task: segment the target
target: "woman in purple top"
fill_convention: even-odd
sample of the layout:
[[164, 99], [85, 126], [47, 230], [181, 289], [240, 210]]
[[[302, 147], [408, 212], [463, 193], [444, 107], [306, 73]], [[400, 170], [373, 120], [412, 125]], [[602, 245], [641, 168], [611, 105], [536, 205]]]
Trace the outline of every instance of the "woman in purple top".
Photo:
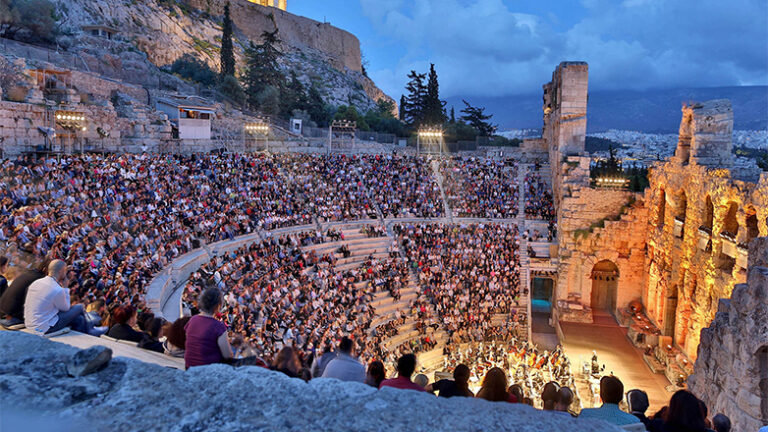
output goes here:
[[185, 326], [186, 337], [184, 358], [186, 368], [224, 362], [234, 356], [227, 336], [227, 327], [212, 316], [219, 310], [222, 300], [221, 292], [216, 288], [209, 288], [202, 292], [198, 300], [198, 308], [201, 314], [193, 316]]

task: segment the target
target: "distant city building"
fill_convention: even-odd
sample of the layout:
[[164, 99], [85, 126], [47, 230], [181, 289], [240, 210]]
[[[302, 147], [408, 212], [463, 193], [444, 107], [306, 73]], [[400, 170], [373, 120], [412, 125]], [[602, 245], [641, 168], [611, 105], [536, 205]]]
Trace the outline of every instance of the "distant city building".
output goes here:
[[118, 32], [118, 29], [105, 25], [86, 25], [81, 27], [84, 32], [92, 36], [105, 38], [111, 40], [113, 39]]
[[282, 10], [287, 10], [287, 0], [247, 0], [253, 3], [258, 4], [258, 5], [278, 8]]

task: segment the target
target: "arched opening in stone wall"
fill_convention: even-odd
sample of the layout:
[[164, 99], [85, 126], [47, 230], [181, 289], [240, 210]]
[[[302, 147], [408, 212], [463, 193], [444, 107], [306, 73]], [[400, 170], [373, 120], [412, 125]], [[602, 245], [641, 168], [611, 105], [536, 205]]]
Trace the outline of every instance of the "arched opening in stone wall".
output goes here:
[[678, 195], [676, 205], [674, 210], [675, 212], [674, 219], [675, 217], [675, 225], [674, 234], [681, 239], [684, 235], [685, 224], [687, 208], [687, 196], [685, 191], [681, 191]]
[[728, 273], [732, 271], [735, 265], [737, 253], [736, 246], [737, 237], [739, 229], [739, 224], [737, 219], [738, 209], [738, 204], [732, 201], [727, 204], [727, 210], [723, 222], [723, 227], [720, 233], [722, 238], [720, 252], [717, 261], [717, 267], [724, 272]]
[[594, 314], [603, 314], [607, 313], [612, 314], [615, 312], [617, 301], [617, 292], [619, 276], [618, 266], [610, 260], [603, 260], [596, 263], [593, 268], [591, 274], [592, 283], [591, 300], [591, 307]]
[[678, 295], [678, 284], [673, 284], [669, 291], [665, 300], [665, 308], [663, 326], [663, 334], [666, 336], [672, 336], [674, 340], [677, 313]]
[[756, 211], [753, 206], [748, 206], [745, 210], [746, 215], [747, 215], [746, 219], [747, 239], [747, 244], [752, 240], [758, 237], [759, 235], [758, 221]]
[[761, 404], [760, 405], [761, 415], [763, 423], [768, 424], [768, 346], [763, 346], [756, 352], [757, 362], [757, 366], [759, 373], [759, 388]]
[[723, 228], [721, 232], [723, 234], [734, 239], [735, 239], [738, 233], [739, 226], [737, 218], [738, 208], [738, 204], [732, 201], [727, 204], [727, 211], [723, 223]]
[[665, 191], [662, 187], [660, 190], [658, 206], [657, 217], [656, 223], [657, 227], [663, 227], [665, 222], [666, 200], [666, 195]]
[[711, 198], [708, 194], [705, 201], [705, 213], [703, 219], [703, 223], [702, 228], [710, 234], [712, 234], [713, 225], [714, 219], [714, 206], [712, 202]]

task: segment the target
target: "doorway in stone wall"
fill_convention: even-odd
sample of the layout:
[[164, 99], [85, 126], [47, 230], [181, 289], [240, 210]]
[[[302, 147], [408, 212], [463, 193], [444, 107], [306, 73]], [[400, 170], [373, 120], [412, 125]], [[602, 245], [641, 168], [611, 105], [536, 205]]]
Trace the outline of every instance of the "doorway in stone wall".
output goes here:
[[615, 312], [617, 301], [617, 291], [619, 276], [618, 266], [610, 260], [602, 260], [595, 264], [591, 273], [592, 285], [590, 306], [593, 312], [593, 319], [608, 315], [613, 316]]

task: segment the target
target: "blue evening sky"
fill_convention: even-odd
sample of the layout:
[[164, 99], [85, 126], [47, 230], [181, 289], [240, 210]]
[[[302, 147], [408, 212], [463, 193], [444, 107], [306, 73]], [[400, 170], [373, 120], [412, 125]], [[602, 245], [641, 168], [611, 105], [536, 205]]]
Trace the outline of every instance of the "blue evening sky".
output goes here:
[[556, 65], [562, 60], [584, 60], [590, 64], [590, 87], [596, 89], [634, 89], [768, 84], [768, 2], [762, 0], [403, 0], [288, 0], [289, 12], [321, 21], [325, 20], [356, 35], [367, 60], [369, 75], [387, 93], [398, 99], [410, 69], [426, 71], [430, 62], [435, 63], [440, 79], [442, 97], [508, 95], [538, 93]]

